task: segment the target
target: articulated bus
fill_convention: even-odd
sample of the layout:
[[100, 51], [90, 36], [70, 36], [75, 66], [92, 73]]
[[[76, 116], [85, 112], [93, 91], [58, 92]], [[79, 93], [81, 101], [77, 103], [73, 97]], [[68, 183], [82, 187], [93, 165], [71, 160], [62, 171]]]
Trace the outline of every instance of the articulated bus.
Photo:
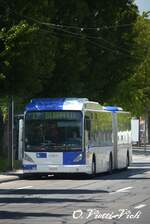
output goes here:
[[75, 173], [94, 174], [108, 171], [111, 173], [113, 169], [128, 168], [132, 158], [131, 139], [131, 127], [130, 129], [131, 118], [129, 112], [123, 112], [119, 107], [102, 107], [99, 103], [90, 101], [86, 98], [47, 98], [45, 99], [33, 99], [26, 107], [24, 115], [24, 135], [23, 139], [24, 144], [23, 157], [23, 166], [24, 176], [33, 175], [43, 175], [67, 173]]

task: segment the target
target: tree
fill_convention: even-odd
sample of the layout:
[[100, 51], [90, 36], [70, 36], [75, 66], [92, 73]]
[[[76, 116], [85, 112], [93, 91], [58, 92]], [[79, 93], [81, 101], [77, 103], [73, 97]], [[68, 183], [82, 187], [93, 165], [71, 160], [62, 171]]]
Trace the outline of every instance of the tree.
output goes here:
[[97, 100], [101, 102], [112, 102], [112, 98], [116, 95], [116, 90], [119, 84], [126, 80], [128, 80], [137, 62], [135, 59], [135, 52], [133, 50], [136, 33], [133, 29], [137, 18], [138, 12], [133, 0], [93, 0], [82, 0], [78, 1], [74, 0], [21, 0], [0, 0], [0, 18], [1, 22], [0, 27], [0, 98], [13, 96], [21, 98], [21, 101], [34, 97], [59, 97], [70, 96], [87, 97], [93, 100]]
[[[6, 1], [6, 11], [3, 15], [3, 20], [0, 34], [0, 38], [2, 45], [2, 49], [0, 54], [1, 64], [0, 71], [1, 83], [0, 81], [1, 96], [6, 95], [10, 95], [19, 96], [25, 98], [34, 96], [37, 92], [41, 91], [42, 87], [42, 82], [47, 76], [51, 77], [51, 72], [55, 65], [53, 58], [55, 51], [54, 47], [55, 45], [54, 41], [45, 33], [42, 33], [38, 26], [35, 24], [30, 24], [24, 19], [20, 16], [19, 11], [23, 5], [18, 1]], [[6, 14], [9, 10], [9, 14], [6, 20]], [[22, 3], [27, 3], [27, 0]], [[18, 7], [20, 3], [20, 8]], [[14, 9], [16, 5], [15, 12]]]
[[[55, 54], [55, 41], [50, 38], [47, 34], [41, 30], [37, 24], [28, 22], [24, 17], [24, 13], [27, 5], [30, 8], [28, 17], [32, 11], [33, 16], [38, 16], [44, 10], [46, 1], [41, 2], [38, 3], [38, 7], [34, 7], [33, 1], [31, 5], [28, 1], [12, 1], [8, 0], [4, 1], [0, 0], [0, 11], [1, 18], [0, 31], [0, 97], [7, 100], [12, 98], [12, 96], [16, 98], [21, 98], [21, 104], [24, 100], [35, 96], [36, 93], [41, 91], [43, 84], [44, 80], [52, 75], [52, 71], [55, 65], [55, 63], [53, 59]], [[9, 141], [9, 150], [6, 149], [8, 146], [3, 145], [4, 150], [2, 151], [8, 152], [8, 158], [10, 157], [9, 155], [12, 149], [11, 144], [12, 140], [11, 129], [12, 131], [11, 120], [11, 116], [9, 116], [8, 123], [5, 119], [5, 123], [9, 124], [9, 138], [5, 139], [4, 144]], [[23, 107], [23, 105], [16, 105], [19, 109]], [[4, 124], [0, 124], [0, 128], [1, 130]], [[6, 107], [11, 109], [10, 105]], [[1, 105], [1, 107], [5, 104]]]
[[0, 57], [1, 63], [0, 77], [1, 95], [12, 95], [20, 96], [24, 98], [36, 97], [77, 96], [85, 96], [103, 102], [111, 100], [115, 93], [116, 88], [121, 81], [127, 79], [131, 73], [135, 62], [134, 55], [131, 55], [134, 37], [133, 27], [137, 17], [137, 9], [132, 0], [109, 1], [99, 0], [94, 1], [86, 0], [77, 1], [73, 0], [68, 1], [52, 0], [38, 0], [35, 5], [34, 0], [29, 1], [25, 0], [21, 1], [17, 0], [1, 0], [1, 7], [2, 17], [0, 39], [2, 44]]
[[136, 115], [141, 115], [147, 113], [150, 109], [149, 105], [150, 103], [150, 31], [149, 33], [150, 27], [150, 20], [142, 16], [139, 16], [136, 24], [135, 25], [135, 31], [138, 35], [135, 39], [135, 44], [134, 53], [138, 63], [137, 64], [134, 68], [134, 70], [130, 77], [126, 80], [120, 83], [119, 87], [118, 96], [122, 96], [120, 97], [115, 97], [119, 100], [118, 102], [123, 105], [124, 108], [131, 111]]
[[[123, 80], [128, 78], [132, 71], [135, 63], [134, 55], [131, 55], [135, 33], [133, 31], [133, 27], [137, 17], [137, 8], [133, 5], [132, 1], [91, 1], [84, 0], [80, 1], [62, 1], [56, 0], [54, 3], [54, 8], [57, 9], [52, 18], [50, 23], [43, 27], [46, 29], [50, 29], [52, 33], [53, 37], [57, 38], [58, 46], [55, 61], [56, 63], [53, 75], [44, 86], [44, 90], [41, 94], [45, 96], [81, 96], [86, 97], [103, 102], [111, 100], [119, 83]], [[48, 88], [51, 84], [52, 88]]]

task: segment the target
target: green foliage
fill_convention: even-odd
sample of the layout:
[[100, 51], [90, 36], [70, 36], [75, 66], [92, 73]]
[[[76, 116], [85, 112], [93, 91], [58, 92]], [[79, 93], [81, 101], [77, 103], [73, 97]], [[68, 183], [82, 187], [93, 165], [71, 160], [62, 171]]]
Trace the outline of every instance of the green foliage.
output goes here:
[[8, 162], [6, 158], [2, 157], [0, 157], [0, 171], [6, 171], [8, 168]]
[[124, 106], [122, 107], [124, 107], [131, 111], [136, 115], [139, 115], [144, 114], [150, 111], [150, 106], [149, 108], [150, 102], [150, 22], [149, 20], [144, 18], [145, 17], [139, 17], [136, 24], [135, 25], [135, 31], [138, 35], [135, 39], [135, 54], [138, 59], [138, 62], [134, 68], [134, 71], [129, 78], [120, 83], [119, 87], [118, 96], [122, 96], [120, 97], [116, 97], [118, 98], [118, 102]]
[[75, 96], [86, 97], [103, 102], [111, 101], [116, 92], [117, 87], [119, 83], [129, 78], [136, 63], [133, 50], [136, 33], [133, 28], [137, 18], [137, 9], [132, 0], [112, 0], [108, 1], [104, 0], [97, 0], [93, 1], [85, 0], [78, 1], [74, 0], [37, 0], [35, 5], [35, 0], [12, 0], [1, 0], [0, 12], [1, 14], [0, 40], [1, 45], [0, 54], [0, 93], [2, 97], [6, 95], [12, 95], [25, 99], [33, 97], [52, 97]]
[[[132, 32], [132, 28], [137, 16], [136, 9], [131, 1], [85, 1], [60, 1], [55, 1], [54, 7], [57, 8], [57, 12], [52, 19], [52, 24], [67, 24], [74, 28], [65, 27], [60, 29], [58, 27], [53, 30], [53, 34], [57, 40], [58, 46], [55, 59], [56, 65], [52, 75], [44, 87], [44, 91], [42, 91], [42, 95], [47, 96], [79, 96], [88, 97], [103, 102], [111, 99], [119, 82], [128, 78], [133, 67], [134, 60], [134, 56], [130, 55], [132, 48], [134, 33]], [[86, 27], [99, 27], [99, 32], [95, 29], [86, 29]], [[122, 27], [123, 24], [131, 24], [126, 27]], [[48, 88], [50, 83], [52, 83], [52, 87]], [[79, 28], [84, 26], [83, 30]]]
[[[22, 3], [19, 1], [11, 1], [1, 1], [4, 8], [2, 14], [2, 19], [0, 35], [0, 40], [2, 44], [0, 55], [0, 92], [1, 96], [10, 95], [19, 96], [24, 98], [28, 98], [33, 96], [42, 89], [42, 84], [43, 80], [50, 76], [55, 64], [53, 60], [53, 56], [55, 51], [53, 47], [55, 44], [47, 34], [48, 33], [42, 33], [37, 24], [32, 24], [27, 21], [21, 13], [23, 13], [22, 8], [23, 7], [25, 11], [25, 8], [27, 1], [22, 1]], [[29, 3], [29, 5], [34, 11], [35, 8], [32, 1], [32, 7]], [[39, 9], [41, 4], [38, 4]]]
[[[50, 73], [54, 65], [51, 59], [52, 57], [52, 53], [50, 49], [52, 43], [49, 41], [47, 45], [48, 49], [46, 50], [43, 45], [47, 38], [40, 38], [40, 33], [39, 28], [35, 26], [31, 26], [25, 21], [21, 21], [18, 25], [14, 26], [7, 31], [2, 28], [1, 35], [3, 41], [4, 47], [4, 51], [0, 55], [2, 61], [1, 74], [3, 74], [3, 79], [1, 79], [1, 89], [3, 92], [3, 94], [18, 96], [31, 96], [40, 91], [42, 87], [42, 82], [40, 81]], [[44, 57], [47, 53], [46, 58]]]
[[[8, 159], [6, 157], [2, 157], [1, 155], [0, 160], [0, 172], [4, 172], [8, 170], [9, 165], [8, 164]], [[14, 163], [14, 169], [21, 169], [21, 163], [22, 165], [21, 161], [17, 160], [15, 160]]]

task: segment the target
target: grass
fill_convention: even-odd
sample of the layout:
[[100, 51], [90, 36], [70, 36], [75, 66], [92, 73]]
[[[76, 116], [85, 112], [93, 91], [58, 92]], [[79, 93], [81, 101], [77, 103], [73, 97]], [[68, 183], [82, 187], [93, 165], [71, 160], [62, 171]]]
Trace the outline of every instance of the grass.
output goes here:
[[[0, 156], [0, 172], [4, 172], [10, 170], [9, 168], [8, 159], [4, 157]], [[21, 161], [17, 160], [15, 160], [14, 163], [14, 169], [20, 169], [21, 167]]]
[[8, 159], [5, 158], [0, 156], [0, 172], [8, 170]]

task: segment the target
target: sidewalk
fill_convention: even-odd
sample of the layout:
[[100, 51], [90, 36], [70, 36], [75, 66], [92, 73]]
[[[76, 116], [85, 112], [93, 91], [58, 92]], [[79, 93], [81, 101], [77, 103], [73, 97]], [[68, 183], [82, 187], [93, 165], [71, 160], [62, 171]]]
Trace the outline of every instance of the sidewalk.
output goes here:
[[12, 171], [0, 173], [0, 183], [12, 181], [19, 180], [21, 175], [22, 175], [22, 170], [15, 170], [13, 171]]
[[144, 146], [132, 146], [132, 150], [135, 151], [145, 151], [145, 150], [149, 152], [150, 152], [150, 145], [144, 145], [146, 146], [142, 145]]
[[133, 152], [132, 155], [132, 161], [133, 165], [135, 163], [145, 163], [149, 164], [150, 167], [150, 148], [146, 148], [146, 150], [143, 148], [133, 148], [132, 151]]
[[146, 156], [150, 156], [150, 147], [148, 146], [144, 147], [133, 147], [132, 150], [133, 155], [139, 155], [140, 156], [141, 155]]

